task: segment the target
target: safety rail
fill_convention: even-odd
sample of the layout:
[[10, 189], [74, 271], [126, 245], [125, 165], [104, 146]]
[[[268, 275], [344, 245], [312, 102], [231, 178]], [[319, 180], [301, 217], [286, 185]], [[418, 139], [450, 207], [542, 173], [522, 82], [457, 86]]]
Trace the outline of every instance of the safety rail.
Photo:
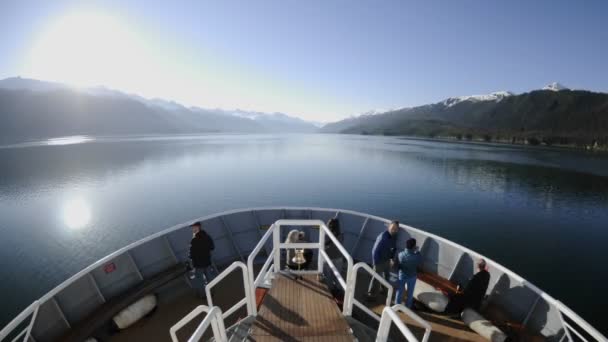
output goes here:
[[[259, 286], [265, 277], [272, 263], [275, 272], [280, 271], [281, 259], [281, 249], [304, 248], [318, 250], [317, 270], [291, 270], [290, 272], [296, 274], [305, 274], [309, 273], [318, 274], [323, 272], [324, 263], [327, 263], [343, 288], [345, 292], [345, 300], [343, 312], [344, 315], [351, 315], [346, 310], [349, 306], [347, 300], [352, 297], [349, 294], [352, 288], [348, 286], [351, 281], [352, 275], [353, 261], [350, 255], [325, 224], [322, 220], [289, 220], [283, 219], [277, 221], [271, 226], [251, 253], [248, 258], [249, 277], [250, 281], [255, 287]], [[319, 226], [319, 241], [315, 242], [297, 243], [281, 242], [281, 226]], [[342, 276], [334, 264], [325, 252], [325, 239], [326, 235], [330, 239], [347, 261], [347, 270], [346, 281]], [[254, 278], [253, 267], [253, 262], [271, 235], [273, 236], [273, 244], [272, 251], [269, 255], [257, 277], [258, 278]]]
[[222, 311], [219, 307], [211, 307], [203, 305], [199, 305], [193, 310], [170, 328], [170, 334], [172, 342], [178, 342], [177, 331], [187, 324], [203, 312], [207, 312], [207, 315], [199, 325], [191, 337], [189, 338], [188, 342], [198, 342], [205, 332], [207, 328], [211, 325], [215, 341], [222, 342], [226, 342], [228, 341], [223, 318]]
[[564, 328], [564, 334], [560, 341], [567, 337], [569, 342], [574, 340], [569, 332], [573, 332], [581, 340], [585, 342], [589, 342], [589, 340], [582, 335], [576, 328], [564, 320], [564, 315], [579, 327], [583, 329], [588, 335], [595, 339], [595, 341], [607, 342], [608, 339], [601, 334], [588, 323], [569, 308], [559, 301], [554, 299], [553, 300], [553, 304], [558, 308], [560, 316], [561, 321]]
[[[249, 275], [249, 281], [253, 288], [255, 293], [255, 288], [260, 286], [270, 268], [271, 265], [274, 260], [274, 253], [275, 249], [273, 248], [267, 259], [263, 265], [257, 277], [254, 278], [254, 271], [253, 264], [255, 259], [264, 246], [265, 246], [266, 242], [273, 233], [275, 229], [275, 224], [272, 224], [249, 255], [247, 262], [247, 266]], [[257, 315], [257, 308], [258, 307], [254, 306], [254, 315]]]
[[373, 270], [370, 266], [363, 262], [358, 262], [353, 268], [353, 277], [352, 292], [353, 296], [349, 302], [350, 307], [346, 311], [352, 314], [353, 305], [356, 306], [364, 312], [376, 320], [381, 322], [381, 316], [375, 313], [362, 303], [354, 298], [354, 290], [356, 285], [356, 281], [357, 275], [359, 270], [362, 269], [366, 271], [383, 286], [387, 288], [388, 291], [385, 305], [388, 307], [390, 306], [394, 289], [392, 285], [385, 279]]
[[[350, 210], [331, 208], [303, 207], [260, 207], [237, 209], [208, 215], [167, 228], [121, 248], [93, 263], [63, 282], [27, 307], [9, 323], [0, 330], [0, 341], [4, 341], [8, 337], [23, 336], [24, 339], [33, 338], [36, 332], [36, 321], [47, 318], [40, 312], [36, 312], [36, 317], [32, 315], [37, 309], [50, 301], [54, 301], [56, 296], [69, 288], [71, 284], [91, 274], [90, 273], [129, 251], [144, 245], [158, 238], [162, 238], [166, 240], [168, 235], [183, 229], [189, 230], [188, 226], [194, 222], [203, 222], [225, 216], [241, 213], [269, 210], [322, 212], [360, 218], [364, 221], [361, 231], [369, 226], [368, 221], [375, 221], [387, 223], [391, 222], [384, 218]], [[452, 247], [473, 258], [484, 258], [490, 266], [506, 274], [517, 282], [526, 282], [528, 288], [537, 294], [542, 300], [555, 307], [562, 318], [562, 326], [564, 330], [564, 339], [571, 341], [580, 335], [584, 336], [583, 340], [608, 341], [600, 332], [566, 306], [520, 276], [496, 262], [478, 253], [447, 239], [413, 227], [402, 224], [399, 226], [411, 233], [419, 234], [436, 242], [443, 246]], [[264, 273], [255, 280], [257, 285], [270, 270], [276, 272], [280, 270], [280, 265], [273, 265], [271, 260]], [[24, 323], [28, 317], [31, 317], [28, 327], [25, 331], [20, 330], [18, 335], [14, 335]], [[523, 324], [533, 317], [535, 305], [532, 305]], [[69, 320], [64, 320], [66, 329], [71, 329]], [[456, 264], [450, 273], [450, 277], [458, 265]], [[360, 241], [357, 241], [353, 250], [357, 247]], [[278, 251], [274, 250], [270, 255], [274, 255]], [[175, 257], [176, 262], [182, 259]], [[14, 337], [15, 341], [20, 337]], [[59, 308], [61, 316], [63, 314]]]
[[20, 332], [12, 339], [12, 342], [19, 340], [22, 336], [24, 342], [29, 340], [32, 329], [40, 306], [40, 301], [36, 300], [0, 331], [0, 341], [2, 341], [7, 337], [22, 323], [30, 316], [31, 316], [29, 324]]
[[247, 306], [247, 311], [248, 315], [256, 315], [255, 290], [251, 285], [247, 267], [244, 263], [237, 261], [233, 263], [214, 279], [206, 285], [205, 289], [208, 306], [213, 306], [213, 302], [211, 293], [211, 289], [236, 269], [240, 268], [242, 272], [245, 297], [223, 313], [223, 319], [225, 319], [245, 305]]
[[382, 313], [377, 335], [376, 342], [384, 342], [388, 340], [391, 323], [394, 323], [395, 325], [407, 340], [411, 342], [417, 342], [419, 341], [401, 319], [398, 314], [399, 311], [409, 316], [422, 326], [425, 330], [423, 337], [421, 342], [427, 342], [431, 331], [431, 327], [428, 322], [425, 321], [412, 311], [403, 305], [398, 304], [391, 307], [385, 307]]

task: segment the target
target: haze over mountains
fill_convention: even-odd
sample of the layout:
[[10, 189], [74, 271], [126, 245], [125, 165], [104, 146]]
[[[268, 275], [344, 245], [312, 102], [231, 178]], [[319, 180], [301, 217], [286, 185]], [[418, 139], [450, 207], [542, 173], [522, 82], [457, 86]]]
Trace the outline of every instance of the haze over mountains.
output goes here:
[[315, 132], [319, 129], [315, 124], [280, 113], [270, 114], [237, 110], [231, 111], [193, 107], [189, 108], [175, 102], [159, 99], [147, 99], [137, 95], [128, 94], [103, 87], [81, 88], [74, 88], [60, 83], [41, 81], [16, 77], [0, 80], [0, 143], [37, 140], [74, 135], [119, 135], [142, 134], [188, 134], [218, 132], [255, 133]]
[[149, 99], [103, 87], [75, 88], [59, 83], [41, 81], [16, 77], [0, 80], [0, 143], [11, 143], [74, 135], [188, 134], [218, 132], [251, 133], [334, 133], [400, 135], [428, 137], [448, 137], [467, 140], [479, 139], [491, 141], [593, 146], [608, 146], [608, 94], [579, 90], [570, 90], [557, 82], [540, 89], [521, 94], [501, 91], [488, 94], [452, 97], [433, 104], [386, 111], [373, 111], [323, 126], [281, 113], [266, 113], [238, 110], [209, 109], [184, 106], [178, 103], [161, 99]]

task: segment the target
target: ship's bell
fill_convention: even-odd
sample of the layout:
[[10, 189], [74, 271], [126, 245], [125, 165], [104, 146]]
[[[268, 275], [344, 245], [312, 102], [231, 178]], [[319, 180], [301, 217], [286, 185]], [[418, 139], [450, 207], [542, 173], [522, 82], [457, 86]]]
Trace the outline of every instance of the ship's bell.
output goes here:
[[295, 255], [292, 259], [292, 261], [294, 264], [301, 265], [305, 263], [306, 263], [306, 259], [304, 255], [304, 249], [295, 249]]

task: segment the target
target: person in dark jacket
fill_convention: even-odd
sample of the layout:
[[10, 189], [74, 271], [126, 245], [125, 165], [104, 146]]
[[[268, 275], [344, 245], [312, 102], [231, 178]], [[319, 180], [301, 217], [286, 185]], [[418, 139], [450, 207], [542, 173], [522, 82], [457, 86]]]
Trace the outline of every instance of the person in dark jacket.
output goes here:
[[477, 311], [479, 311], [482, 302], [485, 296], [489, 283], [490, 277], [485, 260], [484, 259], [480, 259], [477, 265], [479, 270], [468, 282], [463, 291], [456, 293], [451, 299], [445, 311], [449, 313], [455, 313], [457, 314], [461, 312], [466, 308], [471, 308]]
[[216, 276], [211, 261], [211, 253], [214, 249], [214, 243], [211, 237], [203, 230], [200, 222], [196, 222], [190, 226], [192, 229], [193, 236], [191, 240], [190, 249], [190, 254], [191, 264], [194, 270], [195, 277], [194, 277], [197, 288], [202, 289]]
[[[372, 259], [374, 271], [384, 277], [389, 282], [390, 270], [393, 263], [396, 249], [396, 242], [399, 229], [399, 221], [392, 221], [387, 230], [378, 235], [372, 250]], [[377, 295], [379, 285], [372, 276], [368, 289], [368, 299], [373, 300]]]

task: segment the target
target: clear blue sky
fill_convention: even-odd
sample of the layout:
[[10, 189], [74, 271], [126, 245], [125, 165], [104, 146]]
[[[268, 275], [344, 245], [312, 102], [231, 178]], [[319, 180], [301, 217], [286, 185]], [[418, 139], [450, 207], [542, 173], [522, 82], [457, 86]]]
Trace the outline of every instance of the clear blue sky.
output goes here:
[[557, 80], [570, 87], [608, 92], [608, 1], [341, 1], [337, 0], [217, 1], [61, 1], [9, 1], [0, 1], [0, 78], [19, 75], [83, 85], [100, 84], [146, 96], [173, 99], [188, 105], [284, 112], [319, 121], [330, 121], [378, 108], [398, 108], [434, 102], [450, 96], [480, 94], [501, 90], [524, 92]]

